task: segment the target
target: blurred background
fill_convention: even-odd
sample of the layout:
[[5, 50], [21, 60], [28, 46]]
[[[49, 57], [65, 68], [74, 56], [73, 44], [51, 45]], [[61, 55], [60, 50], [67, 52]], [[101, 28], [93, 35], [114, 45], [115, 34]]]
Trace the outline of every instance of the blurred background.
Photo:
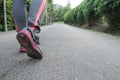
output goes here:
[[[71, 25], [83, 28], [91, 29], [104, 32], [113, 34], [120, 35], [120, 0], [47, 0], [47, 7], [43, 23], [41, 24], [43, 25], [47, 25], [51, 24], [55, 22], [60, 22]], [[12, 6], [13, 0], [0, 0], [0, 31], [8, 31], [13, 30], [15, 29], [13, 19], [12, 10]], [[28, 0], [26, 4], [27, 11], [29, 11], [28, 7], [31, 5], [32, 0]]]

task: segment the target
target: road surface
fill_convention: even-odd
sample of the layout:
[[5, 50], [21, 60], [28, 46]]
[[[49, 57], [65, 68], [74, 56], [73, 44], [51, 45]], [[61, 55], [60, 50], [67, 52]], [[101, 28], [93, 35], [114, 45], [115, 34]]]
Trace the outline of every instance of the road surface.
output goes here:
[[53, 25], [42, 27], [42, 31], [40, 35], [41, 48], [44, 54], [44, 58], [41, 60], [37, 60], [29, 58], [26, 54], [27, 53], [20, 53], [19, 50], [19, 45], [15, 37], [16, 36], [16, 32], [15, 31], [5, 32], [1, 32], [0, 35], [0, 80], [120, 80], [120, 38], [107, 34], [92, 31], [78, 28], [63, 24], [53, 24]]

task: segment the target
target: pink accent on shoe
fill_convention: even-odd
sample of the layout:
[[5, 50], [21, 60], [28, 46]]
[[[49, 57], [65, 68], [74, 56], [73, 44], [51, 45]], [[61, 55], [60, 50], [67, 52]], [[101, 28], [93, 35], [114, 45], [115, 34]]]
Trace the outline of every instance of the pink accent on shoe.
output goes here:
[[28, 31], [23, 30], [19, 32], [21, 32], [27, 34], [27, 35], [29, 38], [32, 44], [33, 48], [40, 52], [41, 53], [33, 39]]
[[26, 52], [27, 51], [26, 48], [22, 47], [20, 47], [20, 52]]

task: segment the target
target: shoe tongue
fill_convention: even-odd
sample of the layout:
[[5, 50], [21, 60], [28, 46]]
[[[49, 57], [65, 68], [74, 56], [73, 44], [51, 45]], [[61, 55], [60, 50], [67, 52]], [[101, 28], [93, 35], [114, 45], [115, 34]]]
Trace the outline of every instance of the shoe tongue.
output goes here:
[[34, 32], [29, 28], [26, 29], [30, 32], [30, 33], [33, 39], [36, 43], [37, 44], [41, 44], [39, 42], [39, 38], [38, 34], [37, 34]]

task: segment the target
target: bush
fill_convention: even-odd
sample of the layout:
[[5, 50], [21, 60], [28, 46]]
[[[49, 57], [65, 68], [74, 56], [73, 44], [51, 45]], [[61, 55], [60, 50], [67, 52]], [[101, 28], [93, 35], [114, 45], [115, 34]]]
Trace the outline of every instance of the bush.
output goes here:
[[104, 16], [108, 19], [107, 20], [109, 26], [107, 30], [107, 31], [111, 31], [120, 30], [120, 14], [119, 16], [120, 10], [120, 0], [114, 0], [116, 1], [112, 0], [95, 0], [95, 1], [94, 5], [98, 8], [96, 8], [96, 13], [100, 15], [100, 16]]
[[[119, 16], [120, 10], [120, 0], [84, 0], [82, 3], [75, 8], [73, 9], [69, 12], [65, 14], [64, 18], [64, 22], [70, 24], [74, 24], [79, 25], [84, 24], [88, 24], [88, 26], [92, 26], [96, 24], [96, 23], [103, 22], [102, 24], [108, 24], [109, 28], [108, 26], [107, 31], [111, 31], [120, 30], [120, 14]], [[104, 16], [104, 20], [103, 18]], [[103, 20], [105, 21], [102, 21]]]

